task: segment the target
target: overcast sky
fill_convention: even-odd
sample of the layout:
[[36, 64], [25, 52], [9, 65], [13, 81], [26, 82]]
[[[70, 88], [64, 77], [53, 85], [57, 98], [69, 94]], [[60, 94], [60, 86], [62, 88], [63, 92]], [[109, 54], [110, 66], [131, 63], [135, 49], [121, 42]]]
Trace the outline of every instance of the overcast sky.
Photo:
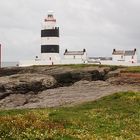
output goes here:
[[48, 10], [52, 10], [55, 12], [55, 16], [57, 20], [57, 24], [60, 28], [60, 50], [62, 55], [66, 48], [69, 50], [81, 50], [85, 47], [87, 51], [89, 56], [111, 56], [113, 48], [120, 49], [132, 49], [136, 48], [140, 51], [140, 0], [0, 0], [0, 42], [3, 48], [3, 61], [15, 61], [27, 59], [34, 59], [36, 55], [40, 55], [40, 35], [41, 25], [42, 21], [47, 14]]

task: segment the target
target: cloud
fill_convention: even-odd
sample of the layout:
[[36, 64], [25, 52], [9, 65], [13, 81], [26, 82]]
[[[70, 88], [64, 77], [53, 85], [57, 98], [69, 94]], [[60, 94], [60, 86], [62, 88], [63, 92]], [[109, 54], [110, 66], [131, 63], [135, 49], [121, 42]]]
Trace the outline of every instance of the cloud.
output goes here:
[[43, 19], [47, 14], [47, 10], [53, 10], [57, 19], [57, 22], [60, 27], [60, 44], [61, 54], [63, 54], [63, 51], [67, 48], [71, 50], [81, 50], [85, 47], [87, 49], [89, 56], [111, 56], [112, 50], [113, 48], [124, 49], [131, 49], [135, 48], [140, 49], [140, 20], [139, 16], [140, 10], [140, 1], [138, 0], [87, 0], [60, 0], [62, 1], [54, 0], [37, 0], [39, 1], [31, 0], [11, 0], [13, 1], [5, 0], [0, 0], [0, 40], [3, 45], [3, 59], [6, 61], [14, 61], [26, 59], [31, 59], [40, 54], [40, 37], [41, 23]]

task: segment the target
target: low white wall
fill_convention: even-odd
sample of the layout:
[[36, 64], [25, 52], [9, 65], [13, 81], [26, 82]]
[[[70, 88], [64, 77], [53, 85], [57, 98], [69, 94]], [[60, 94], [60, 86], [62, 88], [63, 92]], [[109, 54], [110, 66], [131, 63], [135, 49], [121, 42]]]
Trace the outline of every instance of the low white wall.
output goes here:
[[[37, 60], [33, 60], [21, 61], [19, 62], [19, 66], [23, 67], [27, 66], [40, 65], [58, 65], [73, 64], [100, 64], [98, 63], [93, 63], [95, 62], [91, 63], [87, 63], [87, 61], [84, 61], [80, 59], [73, 59], [75, 60], [71, 59], [61, 59], [63, 60], [53, 62], [53, 63], [50, 61]], [[106, 61], [100, 61], [101, 63], [101, 65], [110, 65], [125, 66], [140, 66], [140, 63], [134, 63], [126, 62], [122, 62]]]
[[81, 59], [62, 59], [60, 63], [63, 64], [83, 64], [87, 62], [85, 61], [84, 61]]
[[63, 59], [59, 61], [55, 61], [51, 62], [53, 61], [39, 60], [33, 60], [21, 61], [19, 62], [19, 66], [23, 67], [37, 65], [59, 65], [63, 64], [61, 65], [68, 64], [82, 64], [87, 63], [81, 59]]
[[61, 63], [59, 62], [45, 61], [46, 60], [42, 61], [44, 60], [28, 60], [26, 61], [20, 61], [19, 64], [20, 67], [23, 67], [37, 65], [57, 65]]
[[119, 61], [121, 62], [109, 61], [100, 61], [102, 65], [111, 65], [124, 66], [140, 66], [140, 63], [133, 63], [127, 62], [123, 62]]

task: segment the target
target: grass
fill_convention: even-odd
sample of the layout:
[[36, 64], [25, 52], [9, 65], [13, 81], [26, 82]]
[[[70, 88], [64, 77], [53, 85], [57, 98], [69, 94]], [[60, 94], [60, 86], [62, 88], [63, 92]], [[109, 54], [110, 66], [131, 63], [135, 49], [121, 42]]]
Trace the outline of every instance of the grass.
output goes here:
[[65, 67], [63, 68], [67, 67], [66, 68], [78, 69], [92, 67], [100, 67], [98, 68], [107, 67], [111, 69], [109, 70], [113, 70], [112, 71], [117, 69], [120, 68], [125, 68], [122, 66], [111, 65], [107, 65], [93, 64], [68, 64], [64, 65], [49, 65], [51, 66], [46, 65], [38, 66], [40, 65], [37, 66], [35, 65], [31, 67], [36, 67], [34, 68], [39, 67], [56, 67], [54, 66], [59, 67]]
[[65, 67], [63, 68], [67, 67], [66, 68], [78, 69], [92, 67], [97, 67], [101, 68], [106, 67], [110, 68], [111, 71], [118, 70], [116, 69], [123, 68], [122, 72], [126, 72], [127, 74], [127, 72], [134, 73], [140, 73], [140, 66], [133, 66], [129, 67], [121, 66], [111, 65], [107, 65], [93, 64], [70, 64], [66, 65], [56, 65], [46, 66], [48, 65], [44, 66], [45, 65], [39, 66], [31, 66], [35, 68], [38, 67], [55, 67], [53, 66], [60, 67]]
[[125, 71], [124, 72], [136, 73], [140, 73], [140, 66], [136, 66], [134, 67], [127, 67]]
[[118, 93], [99, 99], [98, 101], [90, 102], [80, 105], [72, 107], [61, 108], [39, 109], [14, 110], [6, 110], [8, 111], [0, 110], [0, 139], [3, 140], [62, 140], [140, 140], [140, 92], [134, 93], [136, 92], [124, 92], [122, 93]]
[[112, 71], [117, 69], [120, 68], [125, 68], [122, 66], [108, 65], [92, 64], [71, 64], [67, 65], [59, 65], [63, 67], [68, 67], [76, 69], [78, 69], [90, 67], [97, 67], [101, 68], [106, 67], [110, 68]]
[[[65, 64], [63, 65], [42, 65], [41, 67], [56, 67], [54, 66], [59, 67], [63, 67], [76, 68], [83, 68], [93, 66], [94, 67], [98, 66], [102, 66], [103, 65], [95, 64]], [[33, 66], [31, 67], [39, 67], [41, 66], [39, 65], [35, 65]]]

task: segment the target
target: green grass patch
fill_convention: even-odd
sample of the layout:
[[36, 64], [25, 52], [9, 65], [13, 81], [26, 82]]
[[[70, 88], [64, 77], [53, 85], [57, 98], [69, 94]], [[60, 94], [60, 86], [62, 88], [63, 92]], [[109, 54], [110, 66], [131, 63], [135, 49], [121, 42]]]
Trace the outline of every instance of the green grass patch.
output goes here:
[[65, 67], [63, 68], [67, 67], [65, 68], [79, 69], [89, 67], [108, 67], [112, 70], [115, 70], [119, 68], [125, 68], [122, 66], [111, 65], [107, 65], [93, 64], [68, 64], [64, 65], [48, 65], [50, 66], [46, 65], [40, 65], [42, 66], [38, 65], [39, 66], [36, 65], [32, 66], [33, 68], [40, 67], [50, 67], [48, 68], [53, 67], [51, 68], [56, 67]]
[[21, 140], [23, 139], [28, 140], [33, 140], [37, 139], [42, 140], [92, 140], [97, 139], [112, 140], [116, 139], [121, 140], [135, 140], [140, 139], [140, 92], [125, 92], [119, 93], [105, 97], [93, 102], [86, 103], [72, 107], [61, 108], [39, 109], [14, 110], [0, 111], [0, 140], [14, 140], [16, 139]]
[[79, 69], [89, 67], [100, 67], [98, 68], [106, 67], [110, 68], [112, 71], [115, 70], [117, 70], [119, 68], [125, 68], [122, 66], [108, 65], [92, 64], [73, 64], [69, 65], [60, 65], [58, 66], [64, 67], [68, 67], [76, 69]]
[[133, 67], [128, 67], [123, 71], [121, 72], [125, 72], [136, 73], [140, 73], [140, 66], [137, 66]]

